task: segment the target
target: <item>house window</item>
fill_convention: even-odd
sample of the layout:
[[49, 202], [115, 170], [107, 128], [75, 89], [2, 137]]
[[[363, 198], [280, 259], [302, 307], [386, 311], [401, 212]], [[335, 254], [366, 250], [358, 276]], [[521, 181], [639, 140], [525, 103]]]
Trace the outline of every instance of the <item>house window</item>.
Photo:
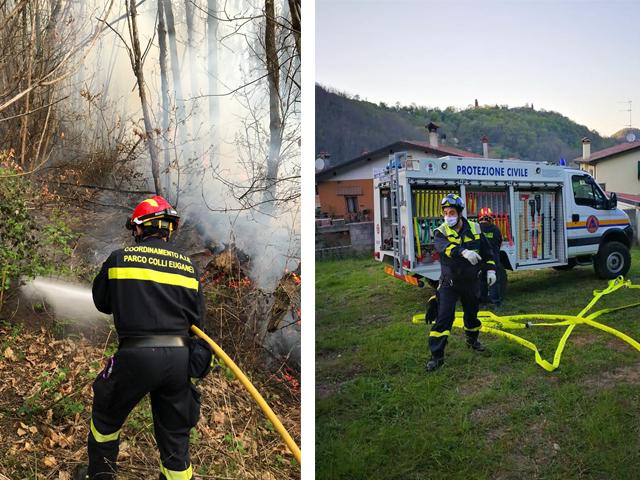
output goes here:
[[356, 196], [345, 196], [345, 199], [348, 213], [357, 213], [358, 211], [358, 197]]

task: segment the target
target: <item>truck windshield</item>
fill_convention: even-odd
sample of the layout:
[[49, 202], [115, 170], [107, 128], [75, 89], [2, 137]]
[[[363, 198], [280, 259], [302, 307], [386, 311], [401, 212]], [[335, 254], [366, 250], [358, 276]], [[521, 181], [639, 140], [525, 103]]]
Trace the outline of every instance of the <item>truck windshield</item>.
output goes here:
[[578, 205], [588, 206], [599, 209], [606, 209], [608, 203], [606, 197], [591, 177], [583, 175], [572, 175], [572, 184], [575, 202]]

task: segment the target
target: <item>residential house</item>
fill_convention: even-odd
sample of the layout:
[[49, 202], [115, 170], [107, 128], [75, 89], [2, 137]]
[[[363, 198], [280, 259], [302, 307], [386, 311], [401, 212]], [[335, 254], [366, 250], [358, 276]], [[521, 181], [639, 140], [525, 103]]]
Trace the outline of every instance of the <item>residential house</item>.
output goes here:
[[626, 195], [634, 196], [640, 195], [640, 141], [622, 143], [596, 152], [591, 152], [591, 141], [587, 137], [582, 140], [583, 156], [574, 159], [581, 169], [590, 173], [607, 192], [616, 192], [619, 198]]
[[[439, 141], [437, 132], [438, 126], [431, 122], [427, 126], [430, 141], [401, 140], [366, 153], [352, 159], [333, 165], [330, 158], [325, 155], [319, 157], [316, 163], [316, 208], [323, 214], [335, 218], [344, 218], [348, 221], [373, 219], [373, 178], [374, 170], [382, 170], [388, 163], [390, 154], [397, 152], [404, 151], [416, 158], [423, 158], [427, 157], [436, 158], [449, 155], [472, 157], [480, 157], [480, 155], [446, 145]], [[488, 155], [487, 141], [486, 136], [483, 140], [485, 155]]]
[[618, 199], [618, 207], [622, 209], [628, 214], [635, 233], [635, 242], [640, 244], [640, 141], [627, 142], [591, 153], [591, 141], [587, 138], [583, 138], [582, 142], [583, 148], [583, 156], [574, 160], [581, 169], [590, 173], [607, 193], [615, 192]]

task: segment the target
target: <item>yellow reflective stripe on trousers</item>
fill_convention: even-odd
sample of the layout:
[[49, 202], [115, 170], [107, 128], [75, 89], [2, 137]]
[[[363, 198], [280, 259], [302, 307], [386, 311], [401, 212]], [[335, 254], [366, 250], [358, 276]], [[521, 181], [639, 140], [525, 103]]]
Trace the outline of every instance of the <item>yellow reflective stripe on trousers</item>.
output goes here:
[[429, 334], [430, 337], [437, 337], [448, 336], [450, 335], [450, 331], [448, 330], [441, 332], [433, 331], [432, 329]]
[[190, 480], [192, 477], [192, 466], [190, 465], [187, 469], [182, 471], [178, 471], [170, 470], [166, 468], [160, 463], [160, 471], [164, 476], [168, 480]]
[[464, 328], [465, 331], [469, 331], [471, 332], [476, 331], [480, 331], [481, 327], [482, 326], [478, 326], [478, 327], [469, 328], [465, 327]]
[[145, 280], [165, 284], [185, 287], [194, 290], [198, 290], [198, 281], [197, 279], [178, 274], [163, 272], [145, 268], [121, 267], [113, 267], [108, 269], [108, 279], [122, 279]]
[[93, 422], [92, 418], [90, 424], [90, 429], [93, 436], [98, 443], [103, 443], [113, 441], [118, 439], [120, 432], [120, 430], [110, 434], [105, 435], [100, 433], [96, 428]]

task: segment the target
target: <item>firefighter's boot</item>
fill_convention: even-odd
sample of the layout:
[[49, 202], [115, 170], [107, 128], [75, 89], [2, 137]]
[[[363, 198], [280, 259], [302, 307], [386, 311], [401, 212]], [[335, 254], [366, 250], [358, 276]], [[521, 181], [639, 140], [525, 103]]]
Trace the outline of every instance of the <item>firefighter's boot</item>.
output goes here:
[[[159, 480], [167, 480], [167, 477], [161, 473], [159, 475]], [[200, 478], [193, 475], [190, 480], [200, 480]]]
[[481, 352], [486, 352], [486, 347], [482, 343], [478, 341], [478, 336], [477, 332], [467, 332], [466, 338], [466, 342], [469, 348], [473, 349], [474, 351]]
[[80, 464], [82, 465], [78, 465], [74, 471], [73, 475], [72, 480], [87, 480], [89, 479], [88, 470], [88, 465], [84, 464]]
[[434, 371], [441, 367], [444, 363], [444, 358], [434, 358], [432, 357], [427, 363], [425, 368], [426, 368], [427, 373], [428, 372]]

